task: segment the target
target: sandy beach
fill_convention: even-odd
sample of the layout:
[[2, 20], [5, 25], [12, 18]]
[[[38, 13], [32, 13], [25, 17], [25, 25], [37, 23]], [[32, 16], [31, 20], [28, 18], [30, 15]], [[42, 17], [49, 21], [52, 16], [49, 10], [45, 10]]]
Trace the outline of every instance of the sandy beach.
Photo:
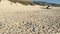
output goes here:
[[19, 3], [14, 4], [13, 2], [11, 5], [11, 2], [7, 0], [2, 0], [0, 3], [0, 34], [60, 34], [60, 7], [52, 7], [52, 9], [44, 9], [45, 6], [41, 6], [37, 5], [35, 6], [27, 5], [23, 5]]

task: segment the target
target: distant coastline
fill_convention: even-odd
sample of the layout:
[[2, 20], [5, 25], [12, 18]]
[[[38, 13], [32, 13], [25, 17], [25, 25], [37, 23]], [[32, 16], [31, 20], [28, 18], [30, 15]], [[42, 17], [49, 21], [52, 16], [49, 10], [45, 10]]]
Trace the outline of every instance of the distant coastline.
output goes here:
[[45, 2], [39, 1], [41, 2], [32, 2], [35, 3], [38, 5], [43, 5], [41, 6], [50, 5], [54, 7], [60, 7], [60, 4], [53, 3]]
[[34, 2], [36, 1], [32, 2], [26, 1], [14, 0], [7, 0], [14, 3], [18, 2], [16, 3], [20, 3], [24, 5], [32, 5], [33, 6], [38, 5], [43, 6], [50, 5], [54, 7], [60, 7], [60, 4], [52, 3], [45, 2], [39, 1], [41, 2]]

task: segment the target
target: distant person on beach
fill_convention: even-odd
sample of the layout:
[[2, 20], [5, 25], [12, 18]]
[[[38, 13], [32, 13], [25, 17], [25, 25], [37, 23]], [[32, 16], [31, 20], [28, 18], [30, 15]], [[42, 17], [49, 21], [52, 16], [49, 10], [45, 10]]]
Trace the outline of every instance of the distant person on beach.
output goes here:
[[51, 9], [53, 8], [49, 5], [45, 8], [47, 9]]
[[52, 6], [50, 5], [44, 5], [46, 6], [40, 8], [44, 9], [52, 9]]

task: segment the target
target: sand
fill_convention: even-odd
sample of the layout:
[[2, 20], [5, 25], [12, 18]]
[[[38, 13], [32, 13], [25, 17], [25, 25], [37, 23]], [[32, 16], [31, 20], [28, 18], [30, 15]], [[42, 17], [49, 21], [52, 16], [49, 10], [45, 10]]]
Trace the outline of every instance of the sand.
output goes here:
[[32, 6], [28, 5], [30, 6], [19, 4], [20, 3], [13, 4], [15, 3], [10, 4], [12, 3], [6, 0], [2, 0], [0, 3], [0, 34], [60, 34], [60, 7], [52, 7], [52, 9], [45, 9], [44, 6], [40, 6], [36, 5], [37, 6]]

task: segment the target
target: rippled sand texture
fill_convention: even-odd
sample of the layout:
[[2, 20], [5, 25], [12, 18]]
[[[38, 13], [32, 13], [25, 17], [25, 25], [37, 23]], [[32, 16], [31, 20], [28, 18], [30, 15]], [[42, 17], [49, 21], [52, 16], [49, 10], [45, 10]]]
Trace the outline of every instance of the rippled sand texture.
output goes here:
[[[36, 12], [18, 12], [11, 14], [5, 15], [1, 15], [0, 18], [0, 34], [59, 34], [60, 32], [60, 15], [56, 15], [51, 12], [50, 14], [49, 11], [47, 15], [45, 11], [45, 15], [44, 12], [40, 12], [38, 11]], [[51, 13], [52, 13], [52, 14], [51, 15]]]
[[54, 7], [51, 9], [43, 9], [42, 6], [26, 6], [16, 3], [18, 4], [14, 4], [14, 2], [12, 6], [9, 1], [2, 1], [0, 4], [0, 34], [60, 34], [60, 7]]

